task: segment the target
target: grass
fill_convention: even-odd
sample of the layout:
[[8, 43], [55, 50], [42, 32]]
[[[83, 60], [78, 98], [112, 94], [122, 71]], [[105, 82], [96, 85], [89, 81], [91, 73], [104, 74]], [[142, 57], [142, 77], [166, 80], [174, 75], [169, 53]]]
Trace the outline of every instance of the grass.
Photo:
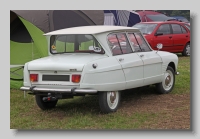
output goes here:
[[177, 77], [176, 75], [176, 80], [175, 87], [172, 92], [174, 94], [190, 93], [190, 58], [188, 57], [183, 57], [179, 55], [179, 59], [178, 72], [180, 73]]
[[[180, 101], [179, 98], [182, 100], [183, 96], [190, 94], [190, 57], [183, 57], [179, 54], [179, 60], [178, 71], [181, 73], [176, 78], [175, 86], [173, 90], [170, 94], [164, 95], [157, 95], [153, 86], [138, 89], [128, 90], [122, 94], [121, 104], [117, 112], [108, 114], [101, 114], [98, 103], [98, 97], [96, 96], [75, 97], [72, 99], [59, 100], [57, 105], [55, 109], [44, 111], [40, 110], [36, 104], [34, 96], [28, 95], [24, 98], [23, 92], [18, 89], [10, 89], [10, 128], [13, 129], [121, 129], [119, 130], [128, 129], [167, 129], [171, 128], [190, 129], [190, 121], [185, 123], [185, 125], [180, 123], [181, 120], [176, 120], [183, 110], [184, 113], [190, 111], [189, 104], [184, 101]], [[162, 102], [165, 98], [166, 103]], [[168, 104], [168, 100], [170, 101]], [[188, 117], [184, 118], [187, 119]]]

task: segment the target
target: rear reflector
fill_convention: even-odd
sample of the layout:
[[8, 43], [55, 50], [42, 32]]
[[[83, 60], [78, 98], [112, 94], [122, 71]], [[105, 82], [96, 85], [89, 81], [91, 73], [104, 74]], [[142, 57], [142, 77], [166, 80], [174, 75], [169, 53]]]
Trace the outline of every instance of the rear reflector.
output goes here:
[[33, 82], [37, 82], [38, 80], [38, 74], [30, 74], [30, 81]]
[[81, 78], [81, 75], [72, 75], [71, 81], [75, 83], [79, 83]]

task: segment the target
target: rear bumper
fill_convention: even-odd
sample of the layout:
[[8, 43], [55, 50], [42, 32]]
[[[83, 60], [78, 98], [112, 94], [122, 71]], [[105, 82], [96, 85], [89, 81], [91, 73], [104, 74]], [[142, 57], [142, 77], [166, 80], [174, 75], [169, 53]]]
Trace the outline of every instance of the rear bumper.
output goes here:
[[58, 89], [46, 88], [30, 87], [21, 87], [20, 90], [27, 91], [37, 92], [41, 92], [56, 93], [69, 93], [69, 94], [73, 93], [88, 94], [94, 94], [98, 92], [97, 90], [91, 89], [82, 89], [78, 88], [66, 89]]

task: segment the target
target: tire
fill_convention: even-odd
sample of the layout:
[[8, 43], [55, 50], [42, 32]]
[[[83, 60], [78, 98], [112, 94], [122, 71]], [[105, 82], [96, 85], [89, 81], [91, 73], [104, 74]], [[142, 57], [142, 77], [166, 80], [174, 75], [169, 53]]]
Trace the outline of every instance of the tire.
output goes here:
[[166, 72], [165, 71], [163, 79], [161, 83], [156, 84], [156, 91], [161, 94], [166, 94], [172, 91], [173, 88], [175, 83], [175, 73], [172, 67], [168, 66]]
[[46, 102], [43, 101], [43, 97], [45, 97], [40, 95], [35, 95], [35, 99], [37, 104], [40, 109], [45, 110], [54, 108], [56, 105], [58, 100], [54, 101]]
[[99, 92], [99, 104], [100, 108], [103, 113], [107, 113], [116, 112], [119, 106], [121, 98], [121, 92], [115, 91], [110, 91], [108, 92]]
[[187, 43], [185, 46], [185, 47], [182, 53], [183, 56], [190, 56], [190, 43]]

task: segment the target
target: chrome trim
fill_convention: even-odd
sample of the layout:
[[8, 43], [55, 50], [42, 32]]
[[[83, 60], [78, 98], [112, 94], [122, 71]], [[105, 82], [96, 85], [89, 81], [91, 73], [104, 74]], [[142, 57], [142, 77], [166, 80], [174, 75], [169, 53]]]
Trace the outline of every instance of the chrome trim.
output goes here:
[[41, 88], [35, 88], [37, 87], [33, 88], [33, 91], [48, 92], [59, 92], [61, 93], [64, 92], [62, 93], [67, 92], [71, 92], [71, 89], [55, 89]]
[[[32, 90], [31, 89], [30, 87], [21, 87], [20, 90], [26, 91], [33, 91], [46, 92], [52, 92], [67, 93], [72, 93], [72, 89], [54, 89], [44, 88], [40, 88], [36, 87], [32, 88]], [[97, 93], [97, 90], [91, 89], [80, 89], [78, 88], [73, 91], [74, 93], [93, 94]]]
[[75, 91], [73, 92], [78, 93], [89, 93], [90, 94], [97, 93], [97, 90], [91, 89], [75, 89]]
[[30, 91], [30, 87], [21, 87], [20, 90], [26, 91]]

